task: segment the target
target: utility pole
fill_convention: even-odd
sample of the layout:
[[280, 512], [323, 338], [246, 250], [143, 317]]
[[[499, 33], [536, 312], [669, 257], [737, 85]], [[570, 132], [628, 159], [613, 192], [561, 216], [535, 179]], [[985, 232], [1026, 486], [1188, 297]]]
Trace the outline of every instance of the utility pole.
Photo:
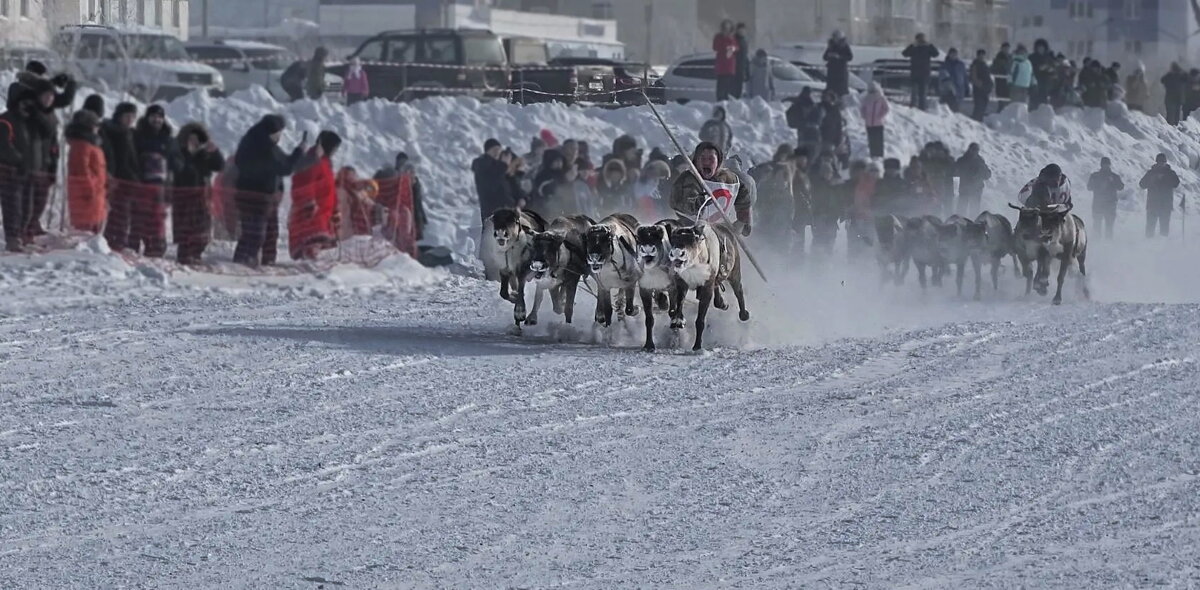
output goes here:
[[209, 36], [208, 28], [209, 20], [209, 0], [201, 0], [202, 24], [202, 37], [207, 40]]

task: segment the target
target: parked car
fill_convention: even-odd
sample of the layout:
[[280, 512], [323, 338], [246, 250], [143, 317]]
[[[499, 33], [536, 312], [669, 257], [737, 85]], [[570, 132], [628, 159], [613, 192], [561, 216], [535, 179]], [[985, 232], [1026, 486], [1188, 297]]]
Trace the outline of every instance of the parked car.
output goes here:
[[56, 70], [60, 65], [61, 59], [51, 50], [43, 47], [29, 46], [0, 46], [0, 71], [7, 70], [22, 70], [29, 61], [36, 60], [43, 63], [52, 70]]
[[[716, 97], [716, 89], [715, 58], [711, 52], [686, 57], [673, 64], [662, 79], [665, 100], [683, 103], [693, 100], [714, 101]], [[806, 87], [822, 92], [825, 88], [825, 84], [815, 80], [799, 68], [776, 56], [769, 56], [775, 80], [776, 94], [780, 99], [797, 95]]]
[[[362, 43], [351, 56], [361, 60], [369, 78], [371, 96], [395, 100], [409, 100], [422, 97], [449, 94], [467, 94], [487, 98], [508, 96], [509, 74], [504, 48], [499, 37], [488, 30], [446, 29], [384, 31]], [[329, 66], [327, 72], [344, 78], [347, 64]]]
[[[230, 40], [217, 40], [205, 42], [191, 42], [186, 45], [187, 52], [197, 61], [211, 66], [222, 73], [225, 83], [225, 91], [229, 93], [247, 89], [254, 85], [262, 86], [277, 100], [286, 100], [288, 96], [281, 86], [280, 77], [285, 69], [300, 58], [289, 50], [281, 46], [252, 41]], [[340, 94], [342, 78], [327, 73], [325, 77], [327, 94]]]
[[169, 100], [196, 90], [224, 92], [224, 80], [220, 72], [210, 66], [194, 61], [179, 39], [159, 29], [142, 26], [71, 25], [62, 27], [55, 42], [59, 53], [68, 58], [68, 63], [79, 79], [94, 84], [104, 84], [111, 88], [123, 89], [143, 101]]
[[[885, 92], [892, 96], [908, 97], [911, 93], [912, 86], [911, 79], [911, 65], [909, 59], [881, 59], [871, 63], [871, 80], [880, 84]], [[930, 96], [937, 96], [937, 81], [942, 61], [934, 59], [931, 64], [931, 80], [928, 91]]]

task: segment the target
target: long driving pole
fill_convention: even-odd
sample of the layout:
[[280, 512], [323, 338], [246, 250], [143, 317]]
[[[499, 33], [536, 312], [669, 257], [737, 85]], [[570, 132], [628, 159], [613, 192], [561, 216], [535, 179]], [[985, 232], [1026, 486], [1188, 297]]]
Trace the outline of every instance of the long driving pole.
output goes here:
[[[716, 203], [715, 197], [689, 155], [683, 149], [681, 145], [668, 127], [655, 106], [646, 93], [643, 86], [642, 93], [645, 101], [664, 130], [677, 151], [687, 162], [690, 170], [708, 195], [708, 200]], [[769, 282], [762, 268], [746, 245], [738, 231], [731, 232], [740, 248], [764, 282]], [[718, 205], [716, 209], [727, 224], [735, 225]]]

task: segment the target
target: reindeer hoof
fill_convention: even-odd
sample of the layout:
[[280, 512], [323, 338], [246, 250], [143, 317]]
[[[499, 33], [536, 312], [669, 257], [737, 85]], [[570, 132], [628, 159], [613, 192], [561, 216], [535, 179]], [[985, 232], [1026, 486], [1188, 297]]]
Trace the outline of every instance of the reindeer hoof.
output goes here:
[[728, 310], [729, 306], [728, 303], [723, 300], [714, 300], [713, 305], [716, 309], [721, 310]]
[[672, 320], [671, 325], [671, 329], [678, 331], [684, 329], [685, 324], [683, 320]]
[[694, 352], [701, 351], [702, 347], [700, 343], [695, 343], [692, 349]]
[[1062, 301], [1062, 300], [1061, 296], [1057, 296], [1052, 300], [1052, 304], [1058, 306], [1056, 305], [1061, 305]]
[[538, 324], [538, 320], [537, 316], [530, 316], [525, 319], [525, 325], [534, 326]]
[[643, 351], [648, 352], [653, 352], [656, 350], [656, 346], [652, 343], [648, 342], [643, 346]]
[[740, 320], [744, 322], [749, 320], [750, 318], [750, 312], [748, 311], [740, 311], [739, 316]]

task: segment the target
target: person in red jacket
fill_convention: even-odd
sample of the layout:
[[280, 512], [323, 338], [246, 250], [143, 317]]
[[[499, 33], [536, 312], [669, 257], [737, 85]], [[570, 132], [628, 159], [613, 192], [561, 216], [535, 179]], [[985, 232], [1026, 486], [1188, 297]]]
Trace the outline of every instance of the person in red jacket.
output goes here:
[[321, 131], [316, 142], [301, 161], [300, 170], [294, 174], [292, 182], [292, 206], [288, 223], [288, 238], [290, 255], [295, 260], [314, 259], [321, 250], [333, 247], [336, 242], [334, 226], [334, 217], [337, 210], [337, 197], [331, 157], [341, 144], [341, 137], [330, 131]]
[[105, 157], [99, 137], [100, 118], [88, 110], [78, 110], [64, 131], [69, 146], [67, 188], [69, 218], [72, 229], [92, 233], [99, 233], [107, 215], [107, 198], [106, 189], [108, 177]]
[[715, 59], [714, 69], [717, 81], [716, 90], [716, 101], [722, 101], [735, 97], [743, 81], [738, 78], [738, 58], [739, 46], [732, 21], [722, 21], [720, 32], [714, 37], [713, 44]]

